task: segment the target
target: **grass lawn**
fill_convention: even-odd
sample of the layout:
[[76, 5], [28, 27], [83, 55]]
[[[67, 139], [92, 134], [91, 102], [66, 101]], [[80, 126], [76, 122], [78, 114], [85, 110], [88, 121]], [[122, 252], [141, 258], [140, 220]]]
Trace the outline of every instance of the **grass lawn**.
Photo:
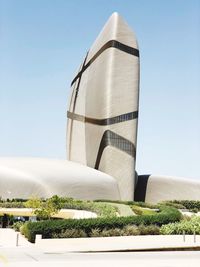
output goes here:
[[156, 213], [156, 211], [152, 209], [140, 207], [135, 205], [131, 205], [133, 206], [130, 206], [133, 212], [137, 215], [155, 215]]

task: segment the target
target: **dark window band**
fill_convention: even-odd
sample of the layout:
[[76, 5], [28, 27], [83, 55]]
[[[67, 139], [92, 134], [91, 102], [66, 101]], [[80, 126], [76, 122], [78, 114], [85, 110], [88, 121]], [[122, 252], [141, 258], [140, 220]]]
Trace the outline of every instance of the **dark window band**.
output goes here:
[[79, 72], [73, 80], [71, 84], [71, 87], [74, 83], [82, 74], [96, 59], [99, 55], [107, 49], [112, 47], [122, 51], [129, 54], [133, 55], [137, 57], [139, 57], [139, 50], [135, 48], [128, 46], [115, 40], [111, 40], [109, 41], [101, 47], [99, 51], [90, 59], [86, 65], [84, 65], [80, 72]]
[[108, 146], [111, 146], [116, 148], [128, 154], [134, 158], [135, 158], [136, 152], [136, 150], [134, 144], [128, 140], [121, 136], [109, 130], [106, 130], [103, 135], [101, 140], [99, 148], [95, 165], [95, 169], [98, 169], [104, 149]]
[[126, 121], [131, 120], [138, 118], [138, 111], [131, 112], [127, 113], [117, 116], [109, 118], [103, 119], [98, 119], [86, 117], [82, 115], [77, 114], [67, 111], [67, 117], [73, 120], [81, 121], [82, 122], [94, 124], [104, 126], [106, 125], [110, 125]]
[[134, 197], [134, 201], [140, 201], [145, 202], [147, 186], [150, 175], [142, 175], [138, 176], [138, 179], [135, 191]]

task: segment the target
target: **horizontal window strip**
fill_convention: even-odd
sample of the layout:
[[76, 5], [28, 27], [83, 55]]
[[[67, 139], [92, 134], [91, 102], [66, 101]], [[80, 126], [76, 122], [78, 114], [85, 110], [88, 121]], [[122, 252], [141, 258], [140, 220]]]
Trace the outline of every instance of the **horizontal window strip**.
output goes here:
[[139, 57], [139, 50], [135, 48], [131, 47], [120, 42], [115, 40], [110, 40], [100, 48], [100, 49], [88, 62], [81, 70], [76, 76], [73, 80], [71, 84], [71, 87], [74, 83], [82, 74], [96, 59], [99, 55], [107, 49], [110, 48], [115, 48], [119, 50], [134, 56]]
[[138, 118], [138, 111], [131, 112], [123, 114], [109, 118], [103, 119], [98, 119], [86, 117], [82, 115], [76, 114], [69, 111], [67, 112], [67, 116], [69, 119], [76, 120], [82, 122], [99, 125], [102, 126], [110, 125], [123, 122], [126, 121], [136, 119]]

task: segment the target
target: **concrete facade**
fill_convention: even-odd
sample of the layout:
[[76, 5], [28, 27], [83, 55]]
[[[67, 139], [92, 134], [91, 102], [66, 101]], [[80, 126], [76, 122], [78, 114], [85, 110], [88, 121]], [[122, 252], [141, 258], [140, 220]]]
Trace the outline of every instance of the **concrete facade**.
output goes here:
[[120, 194], [122, 199], [133, 199], [134, 195], [135, 156], [136, 152], [137, 125], [138, 109], [139, 85], [139, 51], [135, 35], [128, 26], [118, 14], [114, 13], [110, 18], [93, 44], [72, 83], [72, 91], [68, 113], [67, 146], [68, 160], [75, 161], [108, 174], [115, 178], [119, 184]]
[[161, 201], [168, 200], [200, 200], [200, 182], [196, 180], [188, 179], [179, 177], [175, 177], [159, 175], [150, 175], [148, 180], [146, 189], [145, 198], [143, 201], [151, 203], [157, 203]]
[[48, 198], [56, 194], [60, 196], [65, 196], [80, 199], [119, 199], [120, 197], [117, 181], [114, 178], [106, 174], [88, 167], [81, 165], [77, 163], [64, 160], [47, 159], [37, 158], [0, 158], [0, 196], [5, 199], [20, 198], [28, 199], [33, 196]]

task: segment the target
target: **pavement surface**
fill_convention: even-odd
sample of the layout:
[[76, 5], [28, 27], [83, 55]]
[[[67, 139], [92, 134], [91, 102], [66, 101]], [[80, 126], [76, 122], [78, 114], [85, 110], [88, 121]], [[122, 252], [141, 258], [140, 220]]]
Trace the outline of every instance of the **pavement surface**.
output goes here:
[[187, 267], [200, 266], [200, 251], [179, 251], [135, 252], [95, 252], [91, 253], [85, 252], [74, 252], [64, 251], [63, 247], [51, 247], [51, 250], [44, 249], [28, 242], [23, 236], [19, 235], [17, 240], [17, 233], [10, 229], [0, 229], [0, 267], [34, 267], [64, 267], [68, 266], [72, 267], [99, 266], [104, 267], [109, 266], [132, 267], [137, 266], [141, 267], [146, 266], [151, 267]]
[[108, 266], [123, 267], [143, 266], [154, 267], [187, 267], [200, 266], [200, 251], [170, 252], [136, 252], [96, 253], [45, 253], [41, 251], [34, 248], [25, 248], [10, 249], [6, 248], [6, 249], [1, 250], [0, 262], [0, 266], [11, 267], [27, 266], [30, 267], [44, 267], [48, 266], [49, 267], [53, 266], [60, 267], [68, 266], [72, 267], [99, 266], [104, 267]]

